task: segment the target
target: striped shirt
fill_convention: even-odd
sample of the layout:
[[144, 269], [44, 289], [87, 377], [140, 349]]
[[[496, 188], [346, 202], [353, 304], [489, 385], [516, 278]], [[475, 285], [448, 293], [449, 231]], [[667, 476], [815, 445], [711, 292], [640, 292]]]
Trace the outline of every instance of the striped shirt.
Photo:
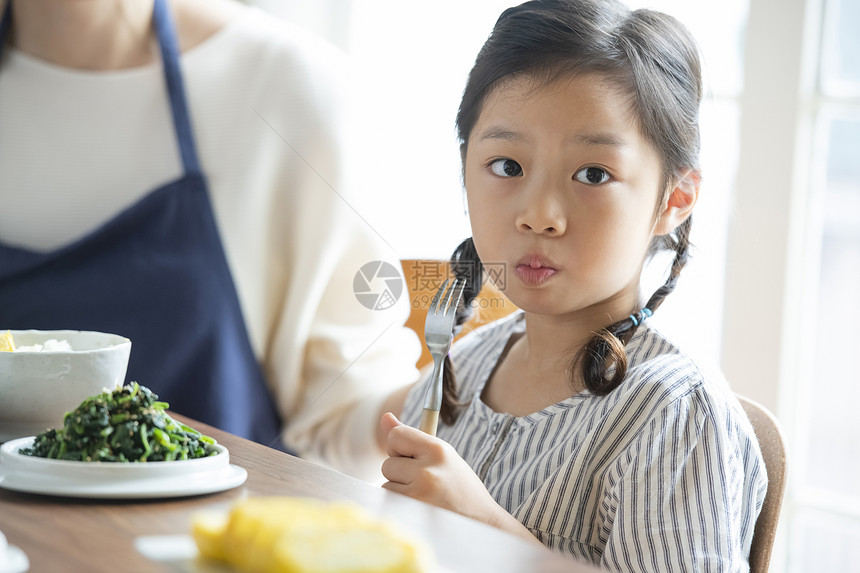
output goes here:
[[[708, 379], [693, 361], [652, 328], [642, 325], [626, 347], [629, 371], [620, 386], [603, 398], [585, 391], [522, 418], [495, 411], [481, 401], [481, 392], [512, 334], [525, 330], [524, 314], [519, 312], [465, 336], [451, 350], [461, 400], [469, 402], [453, 426], [440, 424], [438, 436], [450, 443], [479, 476], [495, 500], [550, 548], [612, 571], [746, 571], [754, 526], [765, 496], [767, 480], [758, 442], [740, 405], [722, 378]], [[427, 382], [417, 385], [408, 396], [401, 419], [414, 427], [420, 418]]]

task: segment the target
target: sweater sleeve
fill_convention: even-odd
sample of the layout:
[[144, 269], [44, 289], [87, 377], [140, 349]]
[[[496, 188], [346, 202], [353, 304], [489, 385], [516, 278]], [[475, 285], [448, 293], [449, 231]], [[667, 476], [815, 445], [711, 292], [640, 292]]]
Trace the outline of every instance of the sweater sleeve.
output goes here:
[[[279, 157], [273, 195], [268, 204], [275, 222], [266, 236], [267, 328], [261, 338], [266, 341], [262, 350], [267, 378], [284, 423], [284, 443], [302, 457], [366, 479], [378, 479], [383, 458], [374, 438], [382, 401], [399, 386], [415, 382], [420, 345], [417, 336], [404, 326], [410, 307], [398, 256], [362, 214], [357, 195], [371, 180], [347, 180], [345, 166], [348, 118], [346, 102], [345, 61], [339, 52], [291, 28], [288, 51], [278, 46], [267, 66], [266, 82], [251, 119], [265, 124], [263, 137], [271, 138], [270, 151]], [[372, 275], [384, 264], [387, 271], [396, 270], [398, 277], [378, 277], [368, 284], [374, 294], [389, 290], [391, 297], [372, 304], [356, 296], [356, 277]]]
[[[685, 399], [673, 401], [639, 436], [620, 460], [618, 477], [604, 506], [610, 527], [605, 531], [607, 538], [600, 565], [608, 570], [628, 572], [665, 571], [707, 571], [736, 572], [749, 571], [748, 559], [754, 524], [762, 503], [765, 480], [753, 458], [748, 437], [730, 410], [716, 408], [699, 394], [695, 393]], [[756, 509], [748, 512], [750, 504]]]
[[[409, 309], [407, 292], [401, 290], [393, 307], [373, 309], [365, 306], [355, 297], [354, 286], [357, 273], [373, 273], [381, 269], [399, 268], [399, 261], [387, 256], [383, 249], [373, 249], [373, 243], [359, 224], [348, 234], [349, 242], [329, 241], [324, 263], [319, 261], [315, 279], [304, 289], [298, 286], [292, 290], [278, 340], [301, 346], [302, 365], [295, 384], [280, 384], [280, 403], [287, 416], [285, 442], [304, 458], [328, 465], [357, 477], [373, 481], [381, 477], [380, 466], [385, 457], [374, 439], [383, 401], [398, 387], [414, 382], [417, 377], [416, 363], [420, 349], [417, 336], [403, 325]], [[294, 340], [296, 332], [290, 332], [290, 315], [306, 315], [309, 322], [306, 340]], [[369, 283], [377, 294], [386, 280], [376, 279]], [[282, 370], [276, 370], [276, 380], [284, 380], [278, 373], [289, 369], [290, 364], [281, 364]], [[384, 307], [389, 302], [381, 298], [377, 304]]]

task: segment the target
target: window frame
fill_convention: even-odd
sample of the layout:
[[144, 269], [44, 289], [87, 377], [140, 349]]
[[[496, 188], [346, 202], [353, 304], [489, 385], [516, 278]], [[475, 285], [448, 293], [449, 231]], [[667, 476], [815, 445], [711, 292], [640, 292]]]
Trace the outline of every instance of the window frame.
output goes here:
[[841, 114], [840, 110], [860, 111], [860, 97], [851, 94], [825, 95], [821, 76], [821, 56], [825, 48], [824, 25], [832, 16], [824, 0], [750, 0], [745, 55], [744, 85], [741, 104], [741, 149], [727, 252], [722, 360], [721, 365], [734, 390], [764, 404], [781, 420], [789, 452], [789, 478], [771, 570], [796, 570], [801, 566], [790, 559], [788, 547], [799, 519], [810, 510], [824, 513], [835, 522], [846, 518], [860, 524], [860, 499], [850, 499], [822, 488], [804, 485], [806, 436], [811, 423], [807, 403], [812, 393], [815, 317], [819, 275], [807, 271], [819, 268], [822, 227], [822, 201], [826, 188], [811, 175], [826, 171], [827, 117]]

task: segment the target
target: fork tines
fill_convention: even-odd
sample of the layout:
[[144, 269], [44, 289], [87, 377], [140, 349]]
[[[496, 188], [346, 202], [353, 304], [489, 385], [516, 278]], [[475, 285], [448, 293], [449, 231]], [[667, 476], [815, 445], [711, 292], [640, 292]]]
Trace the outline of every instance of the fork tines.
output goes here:
[[[461, 297], [466, 285], [466, 279], [455, 278], [453, 282], [446, 292], [450, 279], [445, 280], [435, 294], [433, 298], [428, 312], [437, 315], [441, 309], [443, 315], [447, 313], [449, 308], [455, 313], [460, 301]], [[440, 309], [439, 303], [441, 298], [445, 298]]]

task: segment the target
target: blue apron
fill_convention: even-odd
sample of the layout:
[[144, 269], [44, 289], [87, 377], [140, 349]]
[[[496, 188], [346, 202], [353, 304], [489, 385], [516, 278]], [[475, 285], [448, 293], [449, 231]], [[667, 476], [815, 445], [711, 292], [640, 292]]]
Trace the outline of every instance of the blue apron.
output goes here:
[[[165, 0], [155, 0], [153, 18], [161, 51], [175, 130], [184, 168], [184, 176], [157, 189], [81, 239], [51, 252], [37, 252], [0, 244], [0, 329], [66, 329], [103, 331], [124, 335], [133, 341], [127, 379], [148, 387], [169, 403], [172, 410], [249, 439], [279, 447], [280, 420], [250, 344], [236, 291], [221, 243], [205, 181], [199, 166], [179, 64], [179, 53], [173, 25]], [[12, 1], [9, 1], [0, 24], [0, 50], [10, 27]]]

